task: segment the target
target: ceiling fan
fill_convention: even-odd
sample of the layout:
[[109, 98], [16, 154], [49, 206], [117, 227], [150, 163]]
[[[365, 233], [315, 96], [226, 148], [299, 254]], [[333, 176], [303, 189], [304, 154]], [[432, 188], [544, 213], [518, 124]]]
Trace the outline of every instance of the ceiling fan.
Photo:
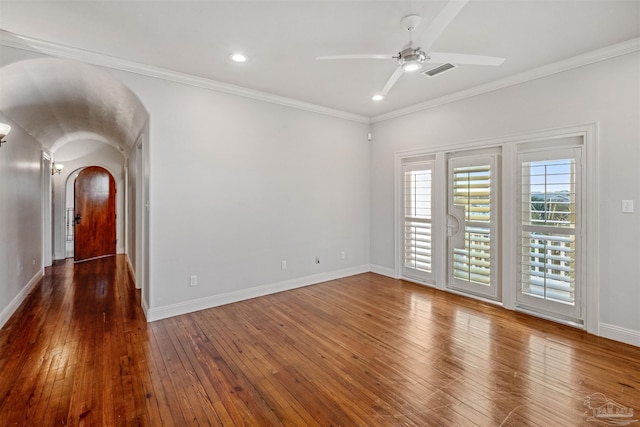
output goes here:
[[419, 24], [421, 19], [419, 15], [411, 15], [404, 17], [401, 21], [402, 27], [409, 31], [409, 42], [396, 54], [361, 54], [322, 56], [315, 58], [319, 60], [352, 59], [392, 59], [397, 61], [398, 66], [394, 72], [387, 81], [381, 92], [373, 98], [378, 100], [383, 99], [402, 75], [406, 72], [413, 72], [421, 69], [424, 63], [443, 64], [464, 64], [498, 66], [504, 62], [504, 58], [466, 54], [434, 52], [429, 51], [432, 45], [467, 3], [470, 0], [450, 0], [444, 8], [433, 21], [421, 38], [421, 46], [415, 47], [413, 40], [413, 32]]

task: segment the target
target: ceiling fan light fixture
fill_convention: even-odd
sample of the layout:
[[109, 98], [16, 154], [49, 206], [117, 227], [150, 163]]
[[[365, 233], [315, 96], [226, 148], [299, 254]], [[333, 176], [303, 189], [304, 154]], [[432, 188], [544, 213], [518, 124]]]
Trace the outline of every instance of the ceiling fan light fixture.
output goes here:
[[418, 61], [406, 61], [402, 66], [403, 70], [406, 72], [414, 72], [419, 70], [422, 68], [422, 64]]
[[405, 72], [414, 72], [420, 70], [424, 61], [425, 61], [427, 57], [425, 53], [418, 48], [406, 48], [399, 54], [398, 58], [398, 62]]

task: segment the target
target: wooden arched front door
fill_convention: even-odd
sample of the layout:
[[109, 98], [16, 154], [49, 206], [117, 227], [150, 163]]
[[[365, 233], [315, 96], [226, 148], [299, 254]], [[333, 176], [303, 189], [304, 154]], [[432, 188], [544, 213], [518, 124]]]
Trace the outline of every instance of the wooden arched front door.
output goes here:
[[75, 261], [81, 261], [116, 254], [116, 224], [115, 181], [111, 174], [104, 168], [93, 166], [84, 169], [79, 173], [75, 181], [74, 193], [75, 201]]

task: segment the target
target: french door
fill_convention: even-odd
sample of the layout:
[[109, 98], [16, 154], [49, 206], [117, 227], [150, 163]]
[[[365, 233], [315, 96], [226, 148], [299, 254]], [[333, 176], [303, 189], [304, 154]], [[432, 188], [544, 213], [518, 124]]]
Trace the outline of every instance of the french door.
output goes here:
[[497, 154], [462, 157], [453, 156], [448, 159], [448, 187], [447, 228], [448, 274], [447, 287], [452, 289], [493, 299], [499, 299], [497, 273], [498, 269], [497, 254], [498, 241], [497, 236], [498, 215], [497, 194], [498, 173], [497, 168]]
[[594, 257], [587, 250], [587, 230], [593, 231], [585, 216], [588, 192], [594, 189], [587, 171], [587, 136], [573, 132], [565, 134], [553, 134], [546, 138], [526, 139], [478, 149], [419, 153], [399, 158], [401, 169], [397, 188], [400, 192], [401, 203], [398, 207], [398, 256], [401, 260], [401, 276], [432, 285], [438, 288], [501, 302], [510, 307], [575, 325], [586, 325], [587, 291], [593, 292], [589, 285], [587, 256]]

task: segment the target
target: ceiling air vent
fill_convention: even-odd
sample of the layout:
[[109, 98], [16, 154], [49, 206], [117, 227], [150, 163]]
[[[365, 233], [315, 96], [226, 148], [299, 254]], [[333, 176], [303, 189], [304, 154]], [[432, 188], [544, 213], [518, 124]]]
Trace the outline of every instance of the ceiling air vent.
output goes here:
[[452, 69], [457, 67], [454, 65], [450, 63], [445, 63], [447, 64], [440, 65], [431, 69], [427, 70], [421, 73], [429, 77], [435, 77], [435, 76]]

